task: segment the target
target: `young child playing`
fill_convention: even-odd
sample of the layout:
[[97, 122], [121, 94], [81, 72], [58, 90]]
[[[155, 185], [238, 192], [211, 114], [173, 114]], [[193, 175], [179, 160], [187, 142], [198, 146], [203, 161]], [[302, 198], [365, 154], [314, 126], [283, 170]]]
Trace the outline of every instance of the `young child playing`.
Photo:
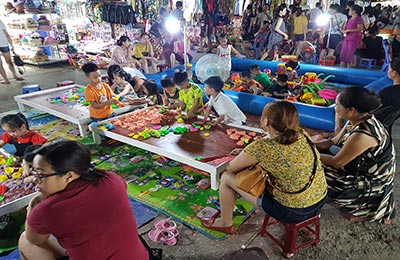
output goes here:
[[288, 81], [293, 81], [298, 78], [297, 70], [300, 68], [297, 61], [289, 60], [285, 65], [285, 69], [286, 69], [285, 73], [288, 77]]
[[257, 65], [252, 65], [250, 69], [251, 74], [254, 75], [254, 79], [262, 85], [264, 91], [269, 92], [270, 92], [269, 90], [271, 89], [272, 85], [272, 83], [268, 76], [265, 72], [261, 72], [260, 67]]
[[223, 90], [224, 83], [222, 79], [218, 76], [214, 76], [207, 79], [204, 83], [204, 91], [207, 96], [209, 96], [209, 100], [205, 113], [204, 120], [199, 122], [201, 124], [205, 124], [209, 118], [210, 110], [214, 109], [218, 115], [218, 118], [214, 121], [210, 120], [210, 124], [214, 126], [220, 123], [224, 123], [226, 124], [231, 123], [240, 125], [245, 124], [246, 120], [246, 116], [244, 114], [231, 99], [224, 94], [222, 88]]
[[200, 111], [203, 106], [203, 92], [199, 86], [189, 81], [188, 75], [186, 71], [176, 71], [173, 76], [173, 82], [180, 88], [179, 93], [179, 102], [178, 106], [181, 110], [186, 112], [186, 118], [192, 118], [197, 117], [197, 114], [201, 113]]
[[23, 156], [22, 164], [23, 170], [24, 182], [26, 183], [30, 183], [35, 181], [35, 177], [31, 175], [32, 169], [32, 163], [34, 158], [36, 154], [35, 151], [42, 147], [42, 145], [31, 145], [27, 147]]
[[0, 147], [2, 147], [6, 144], [13, 144], [16, 149], [14, 156], [22, 157], [24, 154], [28, 146], [35, 145], [40, 145], [46, 143], [47, 139], [36, 132], [29, 129], [28, 121], [22, 113], [17, 113], [4, 116], [1, 120], [1, 127], [5, 132], [1, 137], [0, 143]]
[[288, 76], [285, 74], [279, 74], [277, 78], [277, 83], [274, 84], [271, 90], [272, 96], [272, 97], [277, 98], [283, 99], [289, 96], [289, 88], [287, 83], [288, 79]]
[[85, 100], [90, 103], [89, 108], [89, 113], [92, 120], [93, 121], [97, 122], [114, 116], [113, 110], [111, 106], [113, 104], [117, 104], [118, 101], [113, 98], [114, 93], [113, 92], [109, 85], [101, 81], [101, 75], [98, 66], [95, 64], [90, 62], [83, 65], [82, 69], [86, 76], [89, 82], [84, 92]]
[[241, 74], [242, 85], [240, 86], [243, 88], [243, 92], [247, 92], [253, 94], [258, 95], [262, 93], [264, 89], [262, 85], [257, 81], [253, 79], [252, 79], [250, 71], [243, 71]]
[[176, 86], [173, 82], [171, 78], [166, 76], [162, 78], [160, 82], [164, 92], [163, 99], [163, 104], [164, 106], [168, 106], [169, 109], [176, 109], [179, 103], [179, 91]]
[[151, 106], [156, 105], [162, 105], [163, 103], [163, 101], [158, 89], [156, 82], [153, 80], [146, 80], [144, 83], [144, 92], [149, 102], [148, 104]]
[[231, 52], [233, 52], [238, 56], [241, 58], [244, 58], [245, 56], [241, 54], [230, 44], [228, 44], [228, 41], [226, 35], [225, 36], [224, 34], [220, 36], [220, 44], [217, 48], [217, 54], [229, 68], [229, 72], [231, 69]]
[[145, 98], [139, 98], [133, 87], [129, 81], [132, 80], [131, 75], [124, 70], [122, 69], [113, 73], [113, 82], [114, 82], [111, 88], [116, 95], [120, 97], [119, 100], [125, 104], [130, 105], [137, 105], [146, 103], [146, 102]]

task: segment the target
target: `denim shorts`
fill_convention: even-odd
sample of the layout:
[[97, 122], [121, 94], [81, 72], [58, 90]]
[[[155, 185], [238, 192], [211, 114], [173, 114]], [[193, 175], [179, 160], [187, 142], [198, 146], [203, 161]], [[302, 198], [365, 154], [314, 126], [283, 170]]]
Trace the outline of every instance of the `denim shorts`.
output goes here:
[[0, 52], [5, 53], [11, 52], [10, 51], [10, 50], [9, 46], [5, 46], [7, 47], [0, 47]]
[[264, 213], [283, 223], [298, 223], [308, 219], [320, 213], [321, 209], [325, 203], [327, 197], [326, 196], [320, 201], [314, 205], [304, 208], [291, 208], [283, 205], [273, 198], [267, 190], [261, 197], [257, 198], [257, 206], [264, 211]]

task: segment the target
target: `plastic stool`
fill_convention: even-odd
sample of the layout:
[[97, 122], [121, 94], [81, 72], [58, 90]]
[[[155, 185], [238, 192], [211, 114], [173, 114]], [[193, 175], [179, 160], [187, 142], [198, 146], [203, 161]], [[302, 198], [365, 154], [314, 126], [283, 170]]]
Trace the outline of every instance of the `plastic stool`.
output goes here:
[[360, 62], [359, 67], [362, 67], [370, 69], [376, 67], [376, 59], [370, 59], [362, 58]]
[[71, 80], [67, 80], [65, 81], [57, 82], [56, 87], [61, 87], [75, 84], [75, 82]]
[[[283, 253], [285, 257], [289, 258], [293, 257], [295, 252], [310, 245], [314, 244], [318, 244], [320, 241], [320, 215], [315, 216], [302, 222], [293, 224], [282, 223], [278, 221], [267, 215], [266, 214], [260, 234], [262, 236], [267, 236], [283, 249]], [[285, 228], [285, 235], [283, 243], [267, 231], [267, 227], [277, 224], [277, 223], [281, 223]], [[304, 228], [312, 236], [316, 237], [297, 246], [296, 245], [297, 239], [299, 231]], [[314, 225], [314, 229], [311, 228], [310, 225]]]
[[37, 84], [35, 85], [29, 85], [23, 86], [22, 90], [22, 94], [28, 94], [26, 93], [36, 92], [41, 90], [40, 86]]

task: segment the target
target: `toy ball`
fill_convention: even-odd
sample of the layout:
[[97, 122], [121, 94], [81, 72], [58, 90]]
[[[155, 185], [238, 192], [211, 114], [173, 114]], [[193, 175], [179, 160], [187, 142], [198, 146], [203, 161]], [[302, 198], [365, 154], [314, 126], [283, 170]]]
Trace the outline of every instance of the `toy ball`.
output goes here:
[[201, 82], [203, 82], [208, 79], [208, 78], [213, 76], [217, 76], [221, 77], [222, 80], [225, 81], [230, 77], [230, 70], [229, 68], [217, 55], [213, 54], [208, 54], [203, 56], [197, 61], [195, 71], [196, 75]]

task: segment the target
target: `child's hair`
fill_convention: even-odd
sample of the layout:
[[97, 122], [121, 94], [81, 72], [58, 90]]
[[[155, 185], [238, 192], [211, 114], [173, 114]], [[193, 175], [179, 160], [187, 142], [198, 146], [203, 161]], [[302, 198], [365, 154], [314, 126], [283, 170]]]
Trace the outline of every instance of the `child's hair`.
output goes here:
[[176, 8], [180, 8], [183, 7], [183, 2], [181, 1], [177, 1], [176, 4]]
[[220, 39], [218, 40], [227, 39], [227, 35], [225, 34], [220, 34], [219, 38]]
[[107, 70], [107, 74], [109, 78], [109, 79], [113, 80], [114, 78], [114, 73], [115, 73], [120, 70], [122, 70], [122, 67], [119, 65], [116, 64], [114, 65], [109, 66]]
[[86, 181], [95, 185], [105, 174], [105, 171], [98, 169], [94, 168], [94, 165], [91, 164], [91, 154], [89, 149], [84, 145], [76, 141], [62, 141], [43, 146], [35, 152], [35, 155], [39, 155], [43, 156], [46, 162], [50, 164], [55, 173], [59, 175], [63, 175], [70, 171], [72, 171], [79, 175], [82, 180]]
[[132, 80], [132, 79], [131, 75], [122, 69], [120, 70], [119, 70], [115, 72], [114, 71], [114, 76], [117, 76], [123, 78], [127, 81], [128, 81], [128, 82]]
[[122, 36], [118, 39], [116, 43], [118, 46], [122, 46], [123, 43], [127, 41], [130, 41], [130, 38], [124, 35]]
[[160, 83], [163, 89], [164, 88], [173, 87], [174, 85], [174, 83], [170, 77], [166, 76], [162, 78], [160, 82]]
[[4, 116], [1, 120], [1, 126], [6, 125], [13, 130], [21, 128], [24, 123], [25, 125], [27, 130], [29, 130], [29, 125], [27, 120], [25, 116], [21, 113], [16, 113], [18, 114], [12, 114]]
[[188, 80], [188, 75], [186, 71], [184, 70], [177, 70], [173, 75], [173, 82], [177, 85], [179, 85], [184, 82]]
[[145, 36], [150, 36], [145, 32], [143, 32], [142, 34], [141, 32], [140, 39], [144, 37]]
[[287, 82], [288, 78], [288, 75], [284, 74], [279, 74], [277, 78], [277, 81], [280, 82]]
[[31, 163], [32, 163], [34, 158], [36, 154], [36, 151], [42, 147], [42, 145], [31, 145], [27, 147], [24, 153], [23, 158], [26, 162]]
[[260, 71], [260, 66], [255, 64], [250, 67], [250, 71]]
[[204, 82], [208, 87], [213, 89], [217, 92], [219, 93], [223, 89], [224, 83], [224, 81], [218, 76], [214, 76], [210, 77], [206, 80]]
[[82, 66], [82, 70], [85, 74], [87, 76], [92, 72], [98, 71], [99, 70], [98, 66], [94, 63], [93, 62], [89, 62], [87, 63]]
[[285, 65], [286, 68], [291, 68], [292, 70], [296, 70], [300, 69], [300, 66], [299, 66], [297, 61], [289, 60], [291, 61], [288, 61]]
[[242, 72], [241, 73], [241, 77], [244, 78], [251, 78], [251, 72], [249, 71], [244, 71]]
[[379, 31], [379, 26], [376, 24], [375, 24], [369, 28], [368, 29], [368, 33], [370, 34], [374, 34], [374, 35], [378, 33]]
[[144, 87], [147, 89], [149, 97], [151, 95], [156, 95], [157, 99], [157, 104], [160, 105], [163, 103], [162, 98], [158, 90], [158, 87], [155, 81], [153, 80], [145, 80], [144, 83]]

